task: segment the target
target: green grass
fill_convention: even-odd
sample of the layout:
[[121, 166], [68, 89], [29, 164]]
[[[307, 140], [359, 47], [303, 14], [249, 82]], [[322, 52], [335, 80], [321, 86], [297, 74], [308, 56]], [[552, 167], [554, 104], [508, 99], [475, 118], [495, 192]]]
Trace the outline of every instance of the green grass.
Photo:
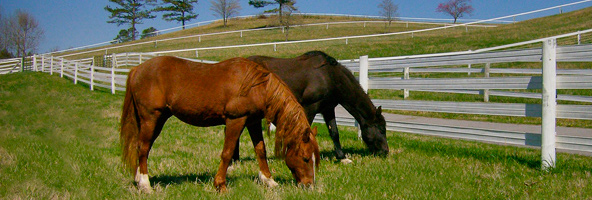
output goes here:
[[241, 156], [243, 160], [237, 169], [228, 175], [229, 190], [228, 194], [218, 194], [213, 187], [213, 177], [216, 173], [223, 140], [223, 127], [199, 128], [187, 125], [174, 118], [169, 121], [155, 144], [149, 160], [149, 169], [155, 193], [150, 195], [139, 193], [133, 184], [132, 177], [125, 172], [120, 161], [120, 151], [118, 141], [118, 124], [123, 94], [112, 95], [107, 91], [90, 91], [86, 85], [73, 85], [72, 81], [43, 73], [27, 72], [0, 76], [0, 177], [0, 199], [400, 199], [430, 199], [434, 198], [463, 199], [587, 199], [592, 197], [592, 161], [590, 157], [559, 153], [557, 157], [557, 167], [548, 172], [540, 171], [540, 150], [448, 139], [395, 132], [388, 132], [388, 140], [391, 152], [387, 157], [376, 157], [368, 154], [353, 128], [341, 127], [341, 139], [345, 152], [355, 162], [350, 165], [344, 165], [335, 160], [332, 151], [333, 146], [324, 125], [315, 124], [320, 128], [318, 137], [322, 160], [318, 170], [316, 186], [312, 189], [305, 189], [297, 186], [283, 161], [272, 157], [271, 138], [267, 138], [271, 172], [280, 186], [271, 189], [256, 183], [258, 170], [253, 149], [246, 133], [241, 139]]

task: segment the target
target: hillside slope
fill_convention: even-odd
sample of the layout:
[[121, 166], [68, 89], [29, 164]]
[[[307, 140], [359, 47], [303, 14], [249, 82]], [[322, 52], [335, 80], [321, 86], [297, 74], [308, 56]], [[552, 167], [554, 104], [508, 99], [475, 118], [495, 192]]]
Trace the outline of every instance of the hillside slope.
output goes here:
[[[410, 34], [357, 39], [349, 39], [347, 43], [343, 40], [282, 45], [278, 45], [276, 52], [272, 46], [238, 48], [214, 50], [205, 50], [198, 53], [201, 59], [220, 60], [238, 56], [245, 57], [253, 55], [264, 55], [282, 57], [292, 57], [313, 50], [322, 50], [340, 59], [350, 59], [365, 55], [376, 57], [423, 54], [457, 51], [461, 51], [491, 47], [536, 39], [588, 29], [592, 27], [592, 7], [581, 10], [518, 22], [513, 24], [499, 25], [494, 28], [482, 28], [470, 27], [467, 32], [465, 27], [460, 27], [414, 34], [412, 38]], [[197, 37], [123, 48], [108, 51], [109, 53], [128, 52], [152, 52], [166, 50], [264, 43], [285, 41], [286, 35], [279, 29], [257, 31], [209, 36]], [[403, 23], [397, 23], [388, 28], [382, 23], [370, 23], [364, 28], [362, 23], [354, 24], [332, 25], [327, 29], [325, 25], [317, 26], [295, 27], [291, 29], [288, 36], [288, 40], [302, 40], [383, 33], [388, 32], [399, 32], [424, 29], [437, 27], [442, 25], [409, 24]], [[249, 18], [231, 21], [229, 27], [223, 27], [219, 21], [209, 25], [161, 35], [156, 37], [129, 43], [118, 44], [114, 46], [192, 35], [237, 30], [242, 30], [273, 26], [273, 19], [267, 18]], [[315, 16], [307, 16], [297, 21], [301, 24], [340, 21], [368, 20], [358, 18]], [[194, 51], [172, 54], [187, 57], [197, 57]], [[582, 36], [584, 41], [591, 42], [592, 34]], [[575, 44], [576, 38], [568, 41], [559, 41], [567, 44]], [[92, 55], [102, 55], [102, 51]]]

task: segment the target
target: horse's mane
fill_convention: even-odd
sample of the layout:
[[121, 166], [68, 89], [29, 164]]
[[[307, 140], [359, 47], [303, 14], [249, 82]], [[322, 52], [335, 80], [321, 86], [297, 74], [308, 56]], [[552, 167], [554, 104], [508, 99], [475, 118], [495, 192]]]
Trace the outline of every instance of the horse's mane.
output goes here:
[[269, 71], [265, 69], [261, 66], [253, 62], [249, 61], [245, 59], [240, 59], [240, 61], [243, 61], [246, 65], [247, 63], [247, 72], [246, 72], [244, 77], [240, 88], [239, 91], [240, 96], [246, 96], [249, 92], [251, 88], [260, 84], [264, 83], [269, 80], [268, 79], [268, 75], [271, 73]]
[[267, 108], [265, 116], [266, 119], [271, 121], [277, 126], [275, 140], [275, 155], [281, 157], [285, 155], [287, 147], [302, 138], [302, 133], [306, 134], [310, 133], [305, 130], [309, 124], [304, 110], [292, 93], [288, 86], [275, 74], [271, 73], [268, 80], [267, 87], [267, 91], [266, 104]]
[[304, 110], [295, 97], [289, 88], [280, 78], [263, 67], [253, 62], [246, 62], [248, 68], [239, 91], [241, 96], [246, 96], [253, 87], [260, 84], [267, 83], [266, 88], [266, 98], [265, 96], [266, 105], [265, 118], [273, 123], [277, 126], [275, 140], [275, 154], [280, 157], [285, 156], [286, 151], [288, 146], [293, 143], [302, 138], [301, 133], [309, 133], [304, 129], [310, 128]]

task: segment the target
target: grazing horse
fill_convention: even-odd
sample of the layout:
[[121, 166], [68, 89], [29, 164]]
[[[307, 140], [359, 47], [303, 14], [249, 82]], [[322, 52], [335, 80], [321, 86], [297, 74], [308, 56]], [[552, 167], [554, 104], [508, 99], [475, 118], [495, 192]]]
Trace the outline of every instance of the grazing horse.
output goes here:
[[263, 117], [277, 125], [275, 153], [279, 156], [283, 156], [287, 165], [298, 183], [309, 185], [314, 182], [315, 169], [320, 159], [318, 145], [316, 139], [316, 127], [311, 129], [303, 109], [281, 79], [256, 63], [243, 58], [235, 58], [215, 64], [203, 64], [173, 57], [164, 56], [151, 59], [132, 69], [128, 77], [121, 121], [120, 140], [123, 154], [122, 158], [125, 165], [134, 176], [140, 190], [152, 192], [148, 176], [147, 159], [151, 148], [168, 118], [174, 116], [184, 122], [195, 126], [204, 127], [226, 124], [223, 150], [221, 154], [221, 162], [213, 184], [220, 191], [226, 191], [226, 173], [235, 148], [243, 129], [247, 127], [257, 155], [257, 159], [260, 169], [259, 178], [270, 186], [278, 185], [271, 176], [266, 159], [266, 152], [260, 123]]
[[[312, 51], [295, 58], [288, 59], [276, 58], [261, 56], [252, 56], [247, 58], [264, 66], [269, 70], [280, 77], [288, 86], [304, 108], [306, 112], [309, 123], [311, 123], [318, 112], [322, 114], [327, 126], [334, 144], [336, 157], [345, 163], [352, 162], [345, 158], [339, 139], [339, 134], [335, 118], [335, 107], [340, 104], [356, 119], [360, 126], [363, 140], [371, 152], [379, 154], [388, 154], [389, 150], [386, 138], [386, 125], [385, 120], [381, 113], [381, 107], [376, 108], [351, 72], [332, 57], [320, 51]], [[238, 152], [235, 152], [234, 159], [238, 159]]]

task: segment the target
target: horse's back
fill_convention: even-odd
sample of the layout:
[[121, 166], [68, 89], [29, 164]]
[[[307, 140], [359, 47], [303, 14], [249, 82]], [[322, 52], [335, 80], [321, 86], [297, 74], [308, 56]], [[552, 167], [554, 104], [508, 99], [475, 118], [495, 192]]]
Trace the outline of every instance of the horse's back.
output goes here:
[[[139, 104], [157, 110], [167, 110], [178, 118], [187, 123], [198, 126], [207, 126], [211, 124], [222, 124], [226, 115], [238, 116], [246, 113], [236, 110], [250, 112], [259, 108], [250, 108], [255, 106], [252, 99], [239, 98], [242, 88], [249, 88], [242, 85], [250, 79], [246, 77], [250, 69], [257, 68], [257, 64], [242, 58], [231, 59], [215, 64], [198, 63], [174, 57], [163, 56], [151, 59], [134, 68], [130, 83]], [[257, 106], [262, 105], [258, 102]], [[242, 105], [250, 103], [250, 105]]]

